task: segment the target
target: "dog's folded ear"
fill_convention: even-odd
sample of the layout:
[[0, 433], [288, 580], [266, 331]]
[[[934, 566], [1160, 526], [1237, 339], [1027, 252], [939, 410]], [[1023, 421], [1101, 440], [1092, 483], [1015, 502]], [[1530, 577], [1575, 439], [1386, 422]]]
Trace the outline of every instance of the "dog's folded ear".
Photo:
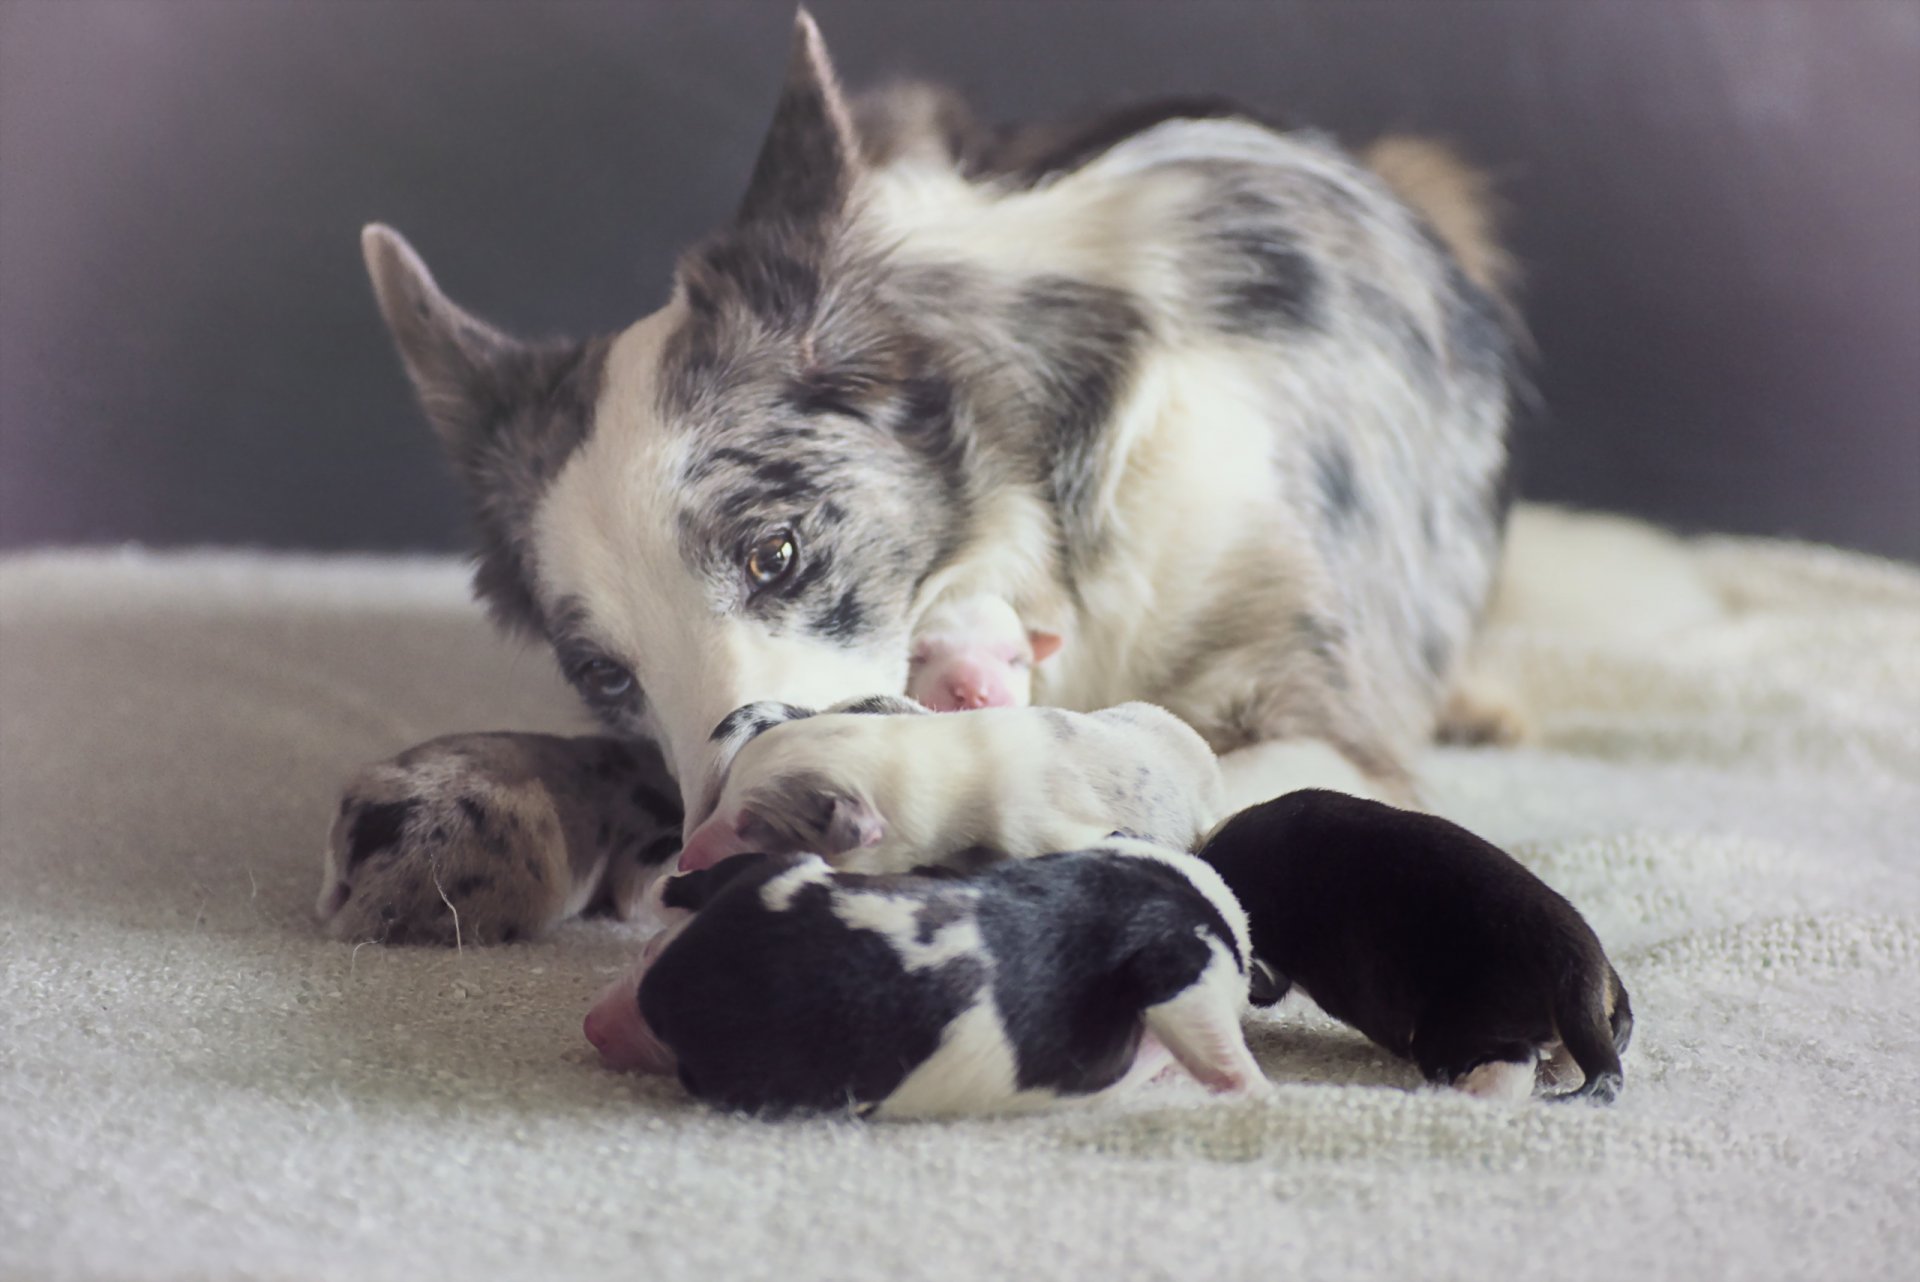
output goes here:
[[737, 216], [742, 223], [777, 220], [803, 225], [829, 218], [840, 212], [855, 181], [860, 151], [852, 113], [838, 85], [822, 37], [811, 16], [803, 8], [796, 13], [794, 41], [787, 78]]

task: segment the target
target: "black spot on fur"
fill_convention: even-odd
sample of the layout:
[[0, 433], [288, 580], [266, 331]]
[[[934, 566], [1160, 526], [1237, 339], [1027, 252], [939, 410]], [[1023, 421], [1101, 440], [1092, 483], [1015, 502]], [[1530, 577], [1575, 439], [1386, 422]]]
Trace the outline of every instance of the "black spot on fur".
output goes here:
[[1292, 224], [1299, 214], [1281, 206], [1272, 196], [1232, 174], [1219, 178], [1209, 191], [1206, 204], [1196, 210], [1199, 264], [1196, 280], [1202, 292], [1200, 301], [1222, 332], [1252, 338], [1278, 338], [1319, 325], [1319, 302], [1323, 287], [1319, 270], [1298, 240]]
[[599, 825], [596, 834], [596, 844], [604, 848], [609, 842], [612, 835], [612, 826], [610, 821], [603, 820]]
[[703, 481], [727, 464], [733, 464], [742, 469], [751, 470], [759, 467], [766, 461], [760, 453], [735, 446], [719, 446], [708, 451], [689, 465], [685, 477], [691, 482]]
[[788, 704], [769, 701], [745, 705], [724, 716], [710, 735], [710, 742], [720, 742], [741, 734], [746, 741], [777, 725], [814, 715], [813, 711]]
[[1320, 276], [1311, 259], [1287, 236], [1275, 230], [1267, 233], [1241, 233], [1228, 239], [1242, 266], [1238, 278], [1224, 283], [1215, 301], [1216, 319], [1222, 331], [1252, 337], [1270, 336], [1277, 330], [1305, 328], [1315, 323]]
[[953, 383], [945, 377], [923, 373], [904, 380], [900, 387], [898, 405], [893, 421], [896, 436], [932, 465], [947, 499], [957, 502], [963, 499], [966, 484], [964, 446], [956, 421], [956, 392]]
[[399, 841], [404, 827], [419, 805], [415, 799], [397, 802], [375, 803], [365, 806], [353, 822], [349, 835], [347, 869], [349, 873], [376, 851], [390, 847]]
[[636, 856], [636, 861], [643, 866], [655, 866], [664, 864], [677, 855], [683, 846], [679, 835], [675, 834], [657, 838], [641, 848]]
[[837, 713], [859, 715], [918, 715], [928, 712], [926, 708], [905, 696], [891, 695], [870, 695], [835, 706], [833, 710]]
[[1079, 728], [1074, 716], [1059, 709], [1046, 708], [1041, 710], [1043, 721], [1053, 738], [1062, 743], [1069, 743], [1079, 736]]
[[975, 845], [953, 852], [945, 857], [946, 866], [968, 875], [980, 872], [1007, 859], [1007, 854], [1003, 851], [986, 845]]
[[796, 378], [788, 388], [787, 397], [801, 411], [808, 414], [837, 413], [865, 421], [871, 421], [862, 401], [872, 390], [865, 380], [851, 377], [846, 372], [833, 370], [812, 370]]
[[1036, 429], [1044, 434], [1049, 486], [1072, 548], [1090, 549], [1098, 542], [1093, 497], [1100, 482], [1103, 437], [1148, 326], [1135, 302], [1122, 291], [1061, 276], [1037, 277], [1020, 292], [1009, 325], [1035, 363], [1030, 372], [1039, 382], [1033, 409]]
[[1311, 448], [1314, 481], [1321, 499], [1321, 506], [1333, 530], [1338, 531], [1350, 526], [1362, 510], [1355, 465], [1350, 447], [1338, 437], [1324, 437]]
[[1346, 632], [1344, 626], [1335, 620], [1302, 611], [1293, 616], [1293, 628], [1299, 644], [1325, 666], [1328, 683], [1336, 690], [1344, 690], [1349, 683], [1346, 668]]
[[629, 802], [657, 824], [678, 826], [685, 817], [679, 801], [644, 783], [634, 784], [629, 794]]
[[713, 243], [704, 251], [699, 267], [724, 281], [732, 293], [754, 314], [768, 322], [798, 326], [810, 318], [820, 298], [821, 282], [818, 266], [802, 260], [792, 248], [778, 240], [749, 236], [732, 236]]
[[921, 878], [952, 881], [965, 880], [971, 875], [962, 869], [936, 864], [923, 864], [911, 867], [908, 871], [908, 875]]
[[1496, 539], [1503, 535], [1510, 514], [1517, 497], [1519, 484], [1516, 466], [1511, 459], [1503, 457], [1502, 464], [1491, 480], [1486, 505], [1486, 512]]
[[790, 459], [771, 459], [762, 461], [754, 467], [753, 475], [759, 491], [756, 501], [778, 503], [809, 503], [818, 495], [818, 487], [799, 463]]
[[486, 809], [476, 798], [464, 795], [456, 799], [456, 804], [465, 816], [476, 835], [484, 836], [489, 831], [489, 821]]
[[803, 549], [800, 568], [776, 588], [756, 595], [753, 603], [763, 611], [786, 600], [805, 598], [813, 587], [832, 577], [836, 559], [831, 551], [817, 547], [810, 550]]
[[1388, 335], [1406, 365], [1427, 388], [1438, 388], [1442, 375], [1440, 355], [1426, 330], [1402, 302], [1387, 291], [1367, 281], [1352, 281], [1349, 287], [1358, 310]]
[[996, 145], [990, 147], [974, 167], [975, 171], [1006, 175], [1015, 185], [1029, 187], [1051, 177], [1081, 168], [1121, 142], [1171, 120], [1232, 118], [1257, 119], [1250, 111], [1226, 97], [1211, 95], [1185, 95], [1164, 97], [1105, 112], [1068, 126], [1014, 128], [1002, 131]]
[[522, 865], [529, 881], [537, 885], [544, 885], [546, 881], [546, 874], [544, 869], [538, 861], [530, 855], [522, 856]]
[[446, 889], [448, 898], [457, 901], [468, 899], [477, 891], [491, 884], [491, 878], [483, 874], [470, 874], [454, 880]]
[[868, 615], [856, 589], [848, 588], [830, 608], [812, 620], [810, 626], [813, 632], [843, 643], [854, 641], [867, 630]]
[[1516, 346], [1510, 315], [1496, 298], [1471, 280], [1449, 259], [1448, 271], [1449, 301], [1446, 318], [1448, 344], [1456, 367], [1482, 377], [1505, 380], [1512, 371]]

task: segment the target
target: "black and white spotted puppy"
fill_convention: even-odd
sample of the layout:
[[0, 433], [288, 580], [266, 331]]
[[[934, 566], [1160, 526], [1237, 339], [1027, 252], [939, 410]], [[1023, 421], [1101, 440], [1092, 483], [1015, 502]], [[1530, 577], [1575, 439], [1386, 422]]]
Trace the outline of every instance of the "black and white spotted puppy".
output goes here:
[[1250, 808], [1230, 818], [1200, 851], [1247, 910], [1255, 958], [1256, 1003], [1271, 1005], [1296, 985], [1330, 1016], [1352, 1025], [1386, 1050], [1413, 1060], [1428, 1080], [1484, 1096], [1522, 1098], [1533, 1094], [1542, 1057], [1555, 1080], [1577, 1065], [1585, 1079], [1570, 1095], [1611, 1103], [1624, 1083], [1620, 1060], [1634, 1027], [1628, 995], [1591, 927], [1571, 904], [1506, 853], [1451, 821], [1329, 791], [1302, 790]]
[[873, 696], [815, 714], [780, 704], [750, 704], [725, 718], [712, 734], [728, 766], [708, 817], [690, 833], [678, 867], [693, 872], [736, 853], [814, 853], [851, 872], [903, 872], [923, 865], [977, 866], [994, 860], [1090, 847], [1115, 831], [1179, 850], [1190, 850], [1224, 811], [1224, 787], [1216, 757], [1203, 739], [1176, 716], [1148, 703], [1130, 703], [1084, 715], [1053, 708], [987, 708], [936, 716], [908, 699]]
[[665, 883], [664, 906], [695, 912], [652, 939], [634, 969], [607, 990], [585, 1018], [584, 1032], [610, 1067], [676, 1074], [691, 1095], [721, 1107], [764, 1114], [842, 1111], [896, 1117], [1013, 1111], [1089, 1096], [1153, 1077], [1170, 1057], [1215, 1091], [1249, 1094], [1269, 1089], [1239, 1029], [1248, 991], [1248, 935], [1244, 915], [1217, 875], [1194, 857], [1138, 841], [1117, 838], [1095, 848], [1000, 864], [974, 877], [837, 873], [815, 856], [742, 855]]
[[360, 770], [347, 786], [329, 835], [317, 912], [328, 935], [400, 943], [497, 943], [538, 936], [561, 921], [589, 910], [629, 917], [648, 883], [671, 865], [679, 846], [682, 818], [677, 792], [656, 749], [603, 737], [568, 738], [526, 733], [477, 733], [442, 737]]

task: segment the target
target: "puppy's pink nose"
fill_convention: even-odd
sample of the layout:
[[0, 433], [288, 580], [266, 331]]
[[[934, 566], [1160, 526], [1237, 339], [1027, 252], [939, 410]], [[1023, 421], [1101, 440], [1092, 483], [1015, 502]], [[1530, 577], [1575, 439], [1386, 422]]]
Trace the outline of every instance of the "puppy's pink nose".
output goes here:
[[983, 684], [969, 679], [955, 679], [949, 683], [948, 692], [950, 702], [954, 710], [966, 710], [987, 707], [991, 701], [991, 696]]

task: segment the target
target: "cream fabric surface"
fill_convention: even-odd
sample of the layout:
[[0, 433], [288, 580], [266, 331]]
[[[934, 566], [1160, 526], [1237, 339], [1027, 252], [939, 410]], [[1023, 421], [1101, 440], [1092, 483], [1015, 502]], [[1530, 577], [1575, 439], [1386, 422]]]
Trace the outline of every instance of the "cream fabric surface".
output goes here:
[[[1502, 1107], [1417, 1088], [1412, 1071], [1307, 1009], [1260, 1016], [1250, 1036], [1279, 1093], [1265, 1102], [1219, 1104], [1185, 1082], [1051, 1115], [953, 1124], [753, 1123], [687, 1104], [672, 1085], [602, 1072], [578, 1033], [585, 1005], [635, 943], [620, 925], [576, 922], [539, 944], [456, 952], [334, 945], [309, 920], [333, 793], [353, 766], [444, 731], [582, 728], [546, 657], [493, 639], [451, 562], [94, 552], [31, 554], [0, 562], [0, 1275], [9, 1278], [769, 1278], [1459, 1278], [1539, 1272], [1557, 1279], [1913, 1277], [1920, 1239], [1920, 572], [1808, 546], [1714, 539], [1682, 544], [1626, 522], [1524, 510], [1485, 666], [1522, 695], [1540, 737], [1523, 750], [1433, 749], [1420, 764], [1432, 806], [1506, 845], [1589, 915], [1629, 986], [1639, 1021], [1619, 1105]], [[1235, 788], [1250, 800], [1319, 774], [1313, 755], [1278, 751], [1235, 767]]]

